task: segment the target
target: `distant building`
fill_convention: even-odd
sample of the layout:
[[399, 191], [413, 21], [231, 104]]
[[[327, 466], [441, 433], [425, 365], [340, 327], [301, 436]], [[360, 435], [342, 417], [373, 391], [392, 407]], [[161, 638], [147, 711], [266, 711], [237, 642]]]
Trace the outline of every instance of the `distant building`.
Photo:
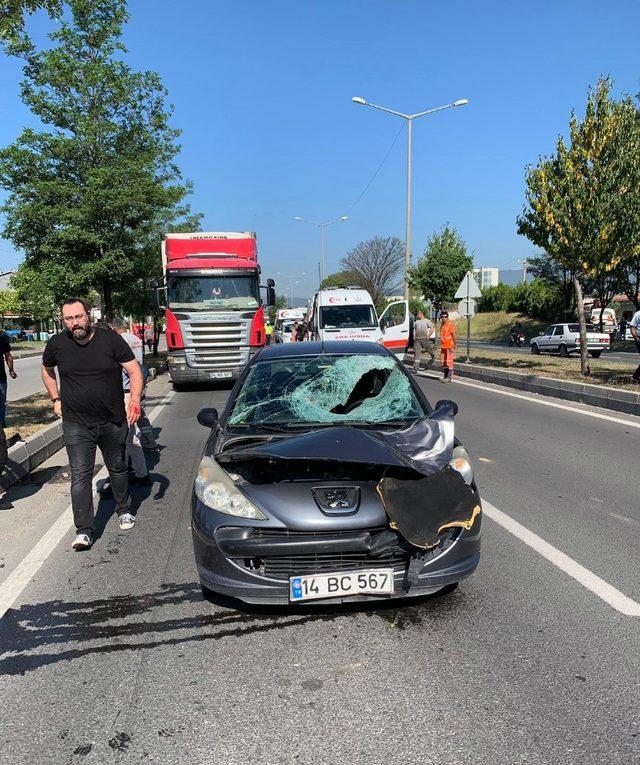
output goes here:
[[0, 273], [0, 291], [5, 291], [10, 289], [9, 283], [12, 276], [14, 276], [16, 272], [12, 270]]
[[490, 287], [498, 286], [499, 280], [499, 269], [492, 267], [482, 267], [474, 269], [474, 277], [481, 290]]
[[[499, 274], [499, 282], [506, 285], [514, 286], [522, 283], [524, 270], [522, 268], [518, 269], [500, 269]], [[533, 275], [528, 270], [526, 277], [528, 284], [533, 280]]]

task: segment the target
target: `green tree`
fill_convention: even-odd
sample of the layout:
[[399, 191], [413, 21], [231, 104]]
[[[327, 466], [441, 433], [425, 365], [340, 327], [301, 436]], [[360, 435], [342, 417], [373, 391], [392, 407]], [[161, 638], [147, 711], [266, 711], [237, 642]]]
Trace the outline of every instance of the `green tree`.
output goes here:
[[453, 299], [455, 293], [466, 273], [473, 268], [473, 257], [468, 254], [466, 244], [453, 228], [446, 224], [440, 232], [434, 233], [428, 241], [423, 255], [416, 265], [410, 272], [410, 286], [414, 287], [420, 291], [425, 299], [431, 300], [435, 308], [441, 308], [443, 304]]
[[114, 310], [114, 292], [124, 289], [139, 277], [139, 261], [148, 243], [169, 223], [180, 219], [190, 211], [184, 200], [191, 187], [182, 181], [176, 162], [178, 132], [170, 127], [166, 93], [157, 73], [133, 71], [122, 59], [124, 48], [119, 38], [127, 16], [125, 0], [69, 0], [71, 14], [50, 37], [55, 45], [46, 51], [27, 50], [20, 53], [25, 61], [22, 100], [49, 129], [45, 130], [25, 129], [15, 143], [0, 152], [0, 185], [10, 193], [2, 209], [5, 219], [3, 235], [24, 252], [26, 265], [35, 270], [56, 271], [55, 302], [72, 292], [83, 294], [94, 288], [100, 295], [104, 312], [108, 317]]
[[583, 293], [583, 287], [588, 279], [599, 279], [604, 273], [613, 271], [637, 252], [640, 235], [639, 195], [637, 190], [640, 183], [640, 131], [637, 110], [628, 96], [617, 102], [610, 97], [611, 81], [603, 79], [589, 92], [585, 114], [582, 121], [572, 112], [569, 127], [569, 143], [560, 137], [557, 142], [555, 155], [541, 159], [536, 168], [528, 168], [525, 209], [518, 219], [518, 232], [528, 238], [571, 272], [575, 291], [581, 339], [581, 372], [587, 377], [590, 373], [587, 351]]
[[62, 12], [63, 0], [3, 0], [0, 15], [0, 41], [8, 50], [16, 52], [23, 51], [30, 47], [30, 41], [25, 32], [25, 15], [32, 14], [39, 10], [45, 10], [52, 18], [59, 18]]
[[321, 288], [330, 287], [342, 287], [358, 285], [360, 284], [360, 276], [354, 272], [346, 270], [342, 270], [328, 275], [321, 281]]

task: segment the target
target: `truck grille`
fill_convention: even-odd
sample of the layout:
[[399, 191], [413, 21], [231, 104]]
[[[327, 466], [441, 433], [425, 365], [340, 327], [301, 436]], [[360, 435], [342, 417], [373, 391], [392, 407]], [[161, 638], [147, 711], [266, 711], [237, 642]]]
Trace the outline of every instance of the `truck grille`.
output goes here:
[[250, 320], [218, 321], [214, 320], [204, 322], [194, 322], [187, 320], [180, 322], [189, 366], [195, 368], [213, 368], [218, 369], [235, 368], [247, 364], [250, 326]]

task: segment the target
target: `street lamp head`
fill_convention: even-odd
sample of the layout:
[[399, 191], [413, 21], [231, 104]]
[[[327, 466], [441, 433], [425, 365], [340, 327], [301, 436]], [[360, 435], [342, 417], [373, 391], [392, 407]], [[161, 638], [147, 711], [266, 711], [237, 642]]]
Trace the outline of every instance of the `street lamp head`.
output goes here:
[[341, 221], [344, 221], [348, 219], [348, 216], [345, 215], [340, 218]]
[[457, 107], [465, 105], [469, 103], [468, 99], [461, 99], [454, 102], [453, 106]]
[[355, 103], [362, 105], [367, 105], [367, 101], [364, 99], [360, 97], [353, 97], [352, 100]]
[[296, 216], [295, 215], [294, 220], [298, 221], [302, 221], [302, 218], [298, 216]]

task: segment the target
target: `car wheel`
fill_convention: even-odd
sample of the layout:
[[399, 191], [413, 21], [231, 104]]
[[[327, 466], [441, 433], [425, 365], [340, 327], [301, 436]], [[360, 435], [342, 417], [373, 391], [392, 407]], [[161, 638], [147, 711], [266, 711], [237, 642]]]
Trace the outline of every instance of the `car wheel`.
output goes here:
[[601, 355], [601, 351], [591, 351], [590, 354], [593, 358], [599, 358]]
[[539, 355], [540, 351], [539, 347], [537, 343], [532, 343], [531, 346], [531, 353], [535, 355]]
[[568, 352], [567, 346], [563, 344], [562, 343], [559, 347], [559, 355], [564, 358], [568, 357], [569, 353]]

